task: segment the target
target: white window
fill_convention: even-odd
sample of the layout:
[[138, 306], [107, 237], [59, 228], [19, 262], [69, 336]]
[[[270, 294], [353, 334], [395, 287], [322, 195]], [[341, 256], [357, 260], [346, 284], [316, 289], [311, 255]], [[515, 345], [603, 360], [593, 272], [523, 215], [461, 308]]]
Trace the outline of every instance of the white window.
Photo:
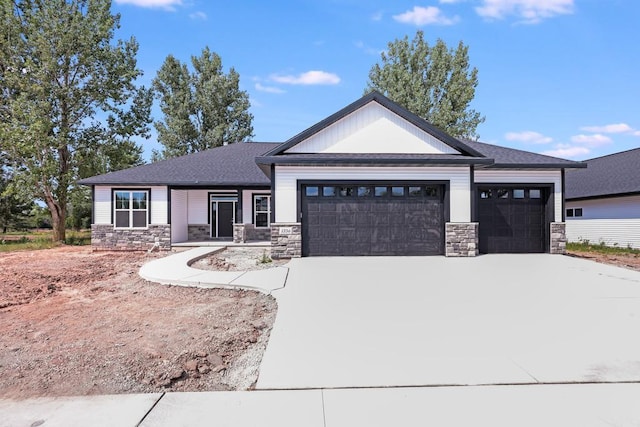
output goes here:
[[267, 195], [254, 195], [254, 215], [254, 223], [255, 227], [259, 228], [270, 227], [271, 200], [271, 196]]
[[148, 191], [128, 190], [118, 190], [114, 192], [114, 208], [115, 228], [147, 228], [148, 210]]

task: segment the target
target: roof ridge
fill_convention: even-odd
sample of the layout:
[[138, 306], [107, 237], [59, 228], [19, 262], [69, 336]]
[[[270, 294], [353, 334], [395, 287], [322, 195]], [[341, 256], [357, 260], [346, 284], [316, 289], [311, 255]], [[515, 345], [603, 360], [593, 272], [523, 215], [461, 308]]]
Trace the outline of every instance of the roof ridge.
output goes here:
[[629, 149], [622, 151], [608, 154], [584, 160], [586, 162], [594, 160], [602, 159], [606, 157], [616, 156], [633, 151], [640, 150], [640, 146], [635, 148]]
[[480, 141], [475, 141], [463, 138], [463, 142], [468, 143], [473, 143], [500, 148], [501, 149], [511, 150], [520, 152], [528, 154], [534, 154], [538, 156], [542, 156], [547, 158], [573, 162], [580, 163], [586, 161], [577, 161], [549, 155], [535, 152], [522, 149], [518, 148], [508, 147], [503, 145], [491, 144], [486, 142]]

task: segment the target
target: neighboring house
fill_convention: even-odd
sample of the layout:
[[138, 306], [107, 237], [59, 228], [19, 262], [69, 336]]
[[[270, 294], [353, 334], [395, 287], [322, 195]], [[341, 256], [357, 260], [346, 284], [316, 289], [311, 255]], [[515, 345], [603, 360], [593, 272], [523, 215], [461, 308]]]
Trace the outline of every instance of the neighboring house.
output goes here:
[[572, 242], [586, 241], [596, 244], [602, 243], [609, 246], [630, 247], [640, 249], [640, 148], [587, 160], [588, 168], [583, 170], [573, 170], [566, 174], [566, 228], [568, 240]]
[[452, 137], [374, 91], [282, 144], [237, 143], [199, 153], [85, 179], [81, 183], [92, 187], [93, 200], [92, 243], [95, 249], [147, 249], [155, 245], [165, 249], [178, 242], [218, 239], [240, 241], [271, 240], [273, 258], [327, 255], [422, 255], [473, 256], [479, 253], [565, 252], [565, 237], [563, 184], [565, 169], [585, 167], [582, 163]]

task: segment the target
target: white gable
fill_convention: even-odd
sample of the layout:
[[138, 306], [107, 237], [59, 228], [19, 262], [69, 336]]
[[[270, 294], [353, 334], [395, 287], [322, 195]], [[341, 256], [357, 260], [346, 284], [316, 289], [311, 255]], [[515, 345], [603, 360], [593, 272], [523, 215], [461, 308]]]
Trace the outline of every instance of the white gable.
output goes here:
[[461, 154], [456, 150], [387, 109], [373, 100], [364, 106], [289, 149], [284, 152], [289, 153], [353, 153], [442, 154]]

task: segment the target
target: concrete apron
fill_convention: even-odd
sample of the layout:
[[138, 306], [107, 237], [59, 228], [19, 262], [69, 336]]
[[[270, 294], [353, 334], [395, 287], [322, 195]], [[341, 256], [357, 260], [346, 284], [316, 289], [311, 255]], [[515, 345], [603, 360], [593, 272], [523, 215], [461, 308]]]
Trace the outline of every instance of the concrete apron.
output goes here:
[[640, 325], [640, 273], [565, 256], [543, 255], [487, 255], [471, 259], [424, 257], [305, 258], [292, 260], [286, 287], [273, 293], [278, 302], [278, 314], [260, 370], [257, 389], [273, 389], [455, 385], [640, 381], [640, 341], [636, 338]]

